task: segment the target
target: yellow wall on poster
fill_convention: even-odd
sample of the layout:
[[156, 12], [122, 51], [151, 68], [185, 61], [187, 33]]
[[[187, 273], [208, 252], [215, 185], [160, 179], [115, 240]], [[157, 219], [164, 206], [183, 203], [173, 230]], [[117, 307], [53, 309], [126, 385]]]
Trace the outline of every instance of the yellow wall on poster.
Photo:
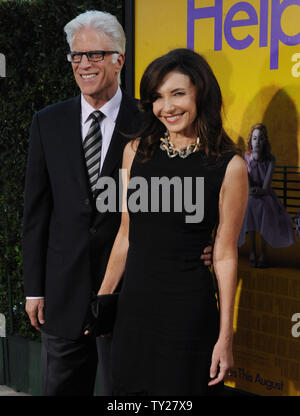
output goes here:
[[[274, 7], [281, 1], [277, 0], [250, 0], [250, 10], [255, 11], [258, 22], [255, 26], [232, 27], [232, 34], [238, 41], [250, 36], [254, 39], [247, 48], [240, 50], [235, 49], [229, 45], [225, 37], [225, 21], [232, 7], [240, 3], [235, 0], [150, 0], [136, 0], [135, 75], [135, 90], [138, 98], [139, 85], [142, 74], [146, 67], [152, 60], [174, 48], [187, 46], [188, 7], [204, 11], [222, 4], [222, 50], [214, 50], [216, 40], [214, 18], [194, 19], [194, 49], [205, 57], [213, 69], [221, 86], [224, 100], [224, 125], [234, 142], [245, 141], [252, 124], [259, 121], [266, 122], [273, 150], [279, 165], [300, 165], [300, 141], [299, 137], [300, 123], [299, 117], [300, 101], [300, 42], [296, 45], [286, 45], [279, 41], [275, 43], [274, 51], [271, 50], [271, 32], [278, 34], [279, 27], [272, 15]], [[283, 32], [292, 37], [300, 33], [300, 0], [294, 0], [294, 4], [286, 7], [281, 14], [281, 27]], [[270, 69], [271, 54], [275, 55], [278, 45], [278, 69]], [[244, 20], [249, 17], [245, 11], [237, 11], [233, 20]], [[268, 11], [262, 23], [261, 8], [268, 5]], [[267, 35], [266, 46], [259, 47], [262, 37]]]
[[[235, 0], [135, 0], [135, 96], [139, 98], [139, 85], [142, 74], [152, 60], [174, 48], [189, 47], [202, 54], [212, 67], [221, 87], [224, 104], [224, 126], [231, 137], [243, 150], [251, 126], [257, 122], [263, 122], [267, 126], [272, 149], [277, 165], [300, 166], [300, 0], [250, 0], [242, 2]], [[300, 243], [299, 238], [293, 247], [272, 250], [273, 259], [290, 268], [277, 267], [266, 270], [252, 270], [242, 258], [239, 268], [239, 288], [235, 308], [235, 368], [227, 384], [246, 391], [263, 395], [300, 395], [300, 339], [291, 335], [292, 315], [300, 312]], [[299, 183], [293, 185], [300, 190]], [[294, 195], [300, 196], [300, 191]]]

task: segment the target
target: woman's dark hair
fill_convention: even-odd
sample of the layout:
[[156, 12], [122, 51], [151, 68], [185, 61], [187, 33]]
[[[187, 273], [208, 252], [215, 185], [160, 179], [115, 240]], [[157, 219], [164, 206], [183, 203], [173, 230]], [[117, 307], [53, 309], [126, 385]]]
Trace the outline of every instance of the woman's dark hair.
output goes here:
[[251, 140], [252, 142], [252, 135], [255, 129], [260, 130], [264, 138], [262, 154], [263, 158], [266, 159], [270, 160], [274, 159], [274, 157], [271, 152], [271, 146], [268, 137], [267, 128], [264, 124], [260, 123], [257, 123], [252, 126], [249, 134], [247, 140], [247, 149], [246, 154], [250, 155], [252, 152], [252, 145]]
[[153, 103], [157, 95], [157, 91], [163, 80], [166, 75], [171, 72], [176, 71], [189, 76], [191, 83], [196, 87], [196, 98], [197, 116], [194, 123], [196, 132], [200, 139], [201, 145], [201, 150], [204, 150], [208, 156], [220, 156], [226, 152], [236, 150], [234, 143], [228, 136], [224, 130], [221, 117], [222, 101], [222, 97], [219, 85], [207, 61], [200, 55], [188, 49], [176, 49], [154, 60], [146, 69], [142, 77], [140, 87], [140, 101], [139, 106], [145, 117], [143, 127], [135, 137], [141, 137], [141, 142], [139, 148], [145, 160], [149, 159], [152, 155], [155, 148], [165, 133], [165, 127], [153, 113]]

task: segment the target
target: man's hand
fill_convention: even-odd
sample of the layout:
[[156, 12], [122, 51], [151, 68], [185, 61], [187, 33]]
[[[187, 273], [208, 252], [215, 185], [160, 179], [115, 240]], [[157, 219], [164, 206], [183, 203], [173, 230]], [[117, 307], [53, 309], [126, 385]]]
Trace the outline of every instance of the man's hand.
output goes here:
[[205, 247], [201, 256], [201, 258], [204, 262], [205, 266], [211, 266], [212, 262], [212, 246], [210, 245], [206, 247]]
[[30, 319], [31, 325], [34, 327], [40, 332], [40, 328], [39, 323], [44, 325], [44, 299], [27, 299], [25, 309]]

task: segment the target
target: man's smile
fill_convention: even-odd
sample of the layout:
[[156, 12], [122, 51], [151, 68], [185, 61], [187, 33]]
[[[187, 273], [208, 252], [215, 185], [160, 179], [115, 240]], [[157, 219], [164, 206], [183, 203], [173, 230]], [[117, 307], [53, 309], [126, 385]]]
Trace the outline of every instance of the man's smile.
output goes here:
[[99, 74], [95, 73], [91, 73], [93, 74], [80, 74], [81, 78], [86, 79], [91, 79], [97, 76]]

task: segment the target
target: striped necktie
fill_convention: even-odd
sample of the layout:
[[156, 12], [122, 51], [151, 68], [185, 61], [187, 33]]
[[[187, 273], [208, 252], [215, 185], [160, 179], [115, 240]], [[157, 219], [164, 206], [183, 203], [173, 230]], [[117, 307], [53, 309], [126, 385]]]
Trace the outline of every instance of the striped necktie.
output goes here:
[[84, 151], [89, 180], [92, 193], [94, 193], [99, 174], [100, 166], [101, 155], [102, 141], [102, 137], [100, 125], [100, 121], [105, 116], [99, 110], [95, 110], [88, 118], [93, 120], [83, 143], [83, 147]]

